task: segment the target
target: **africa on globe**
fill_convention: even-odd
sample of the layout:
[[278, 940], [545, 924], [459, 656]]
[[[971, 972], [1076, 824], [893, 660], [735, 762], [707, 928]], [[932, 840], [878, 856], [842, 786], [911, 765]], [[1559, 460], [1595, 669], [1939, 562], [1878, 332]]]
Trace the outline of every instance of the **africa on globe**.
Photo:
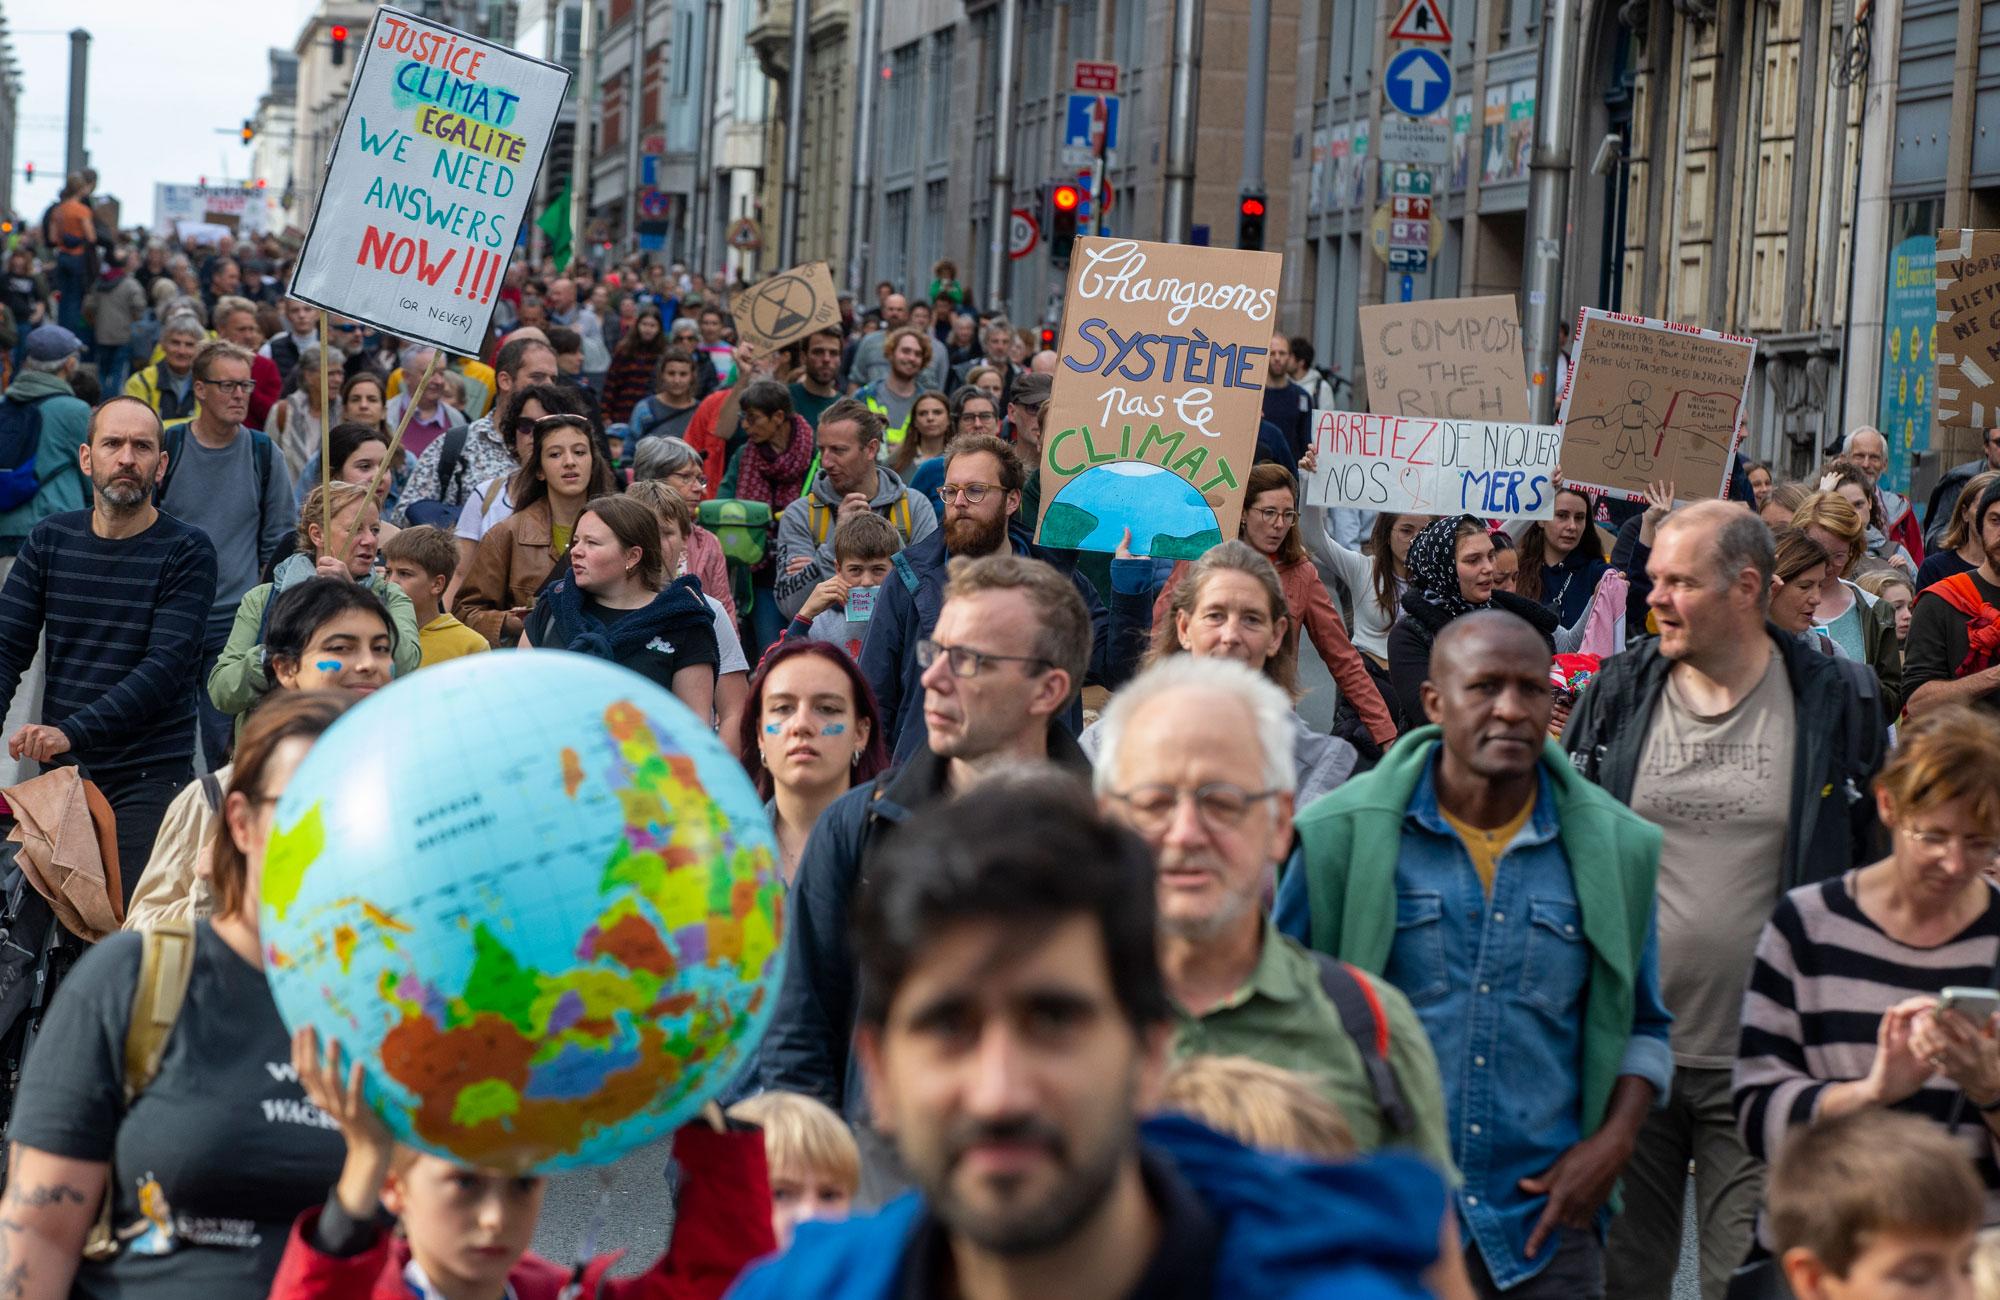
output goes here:
[[660, 686], [603, 660], [549, 650], [469, 656], [423, 671], [421, 690], [399, 683], [353, 709], [313, 746], [278, 805], [260, 893], [268, 978], [288, 1028], [310, 1026], [365, 1064], [369, 1100], [398, 1140], [472, 1165], [520, 1172], [597, 1165], [669, 1133], [729, 1083], [753, 1056], [781, 979], [784, 890], [771, 823], [745, 774], [705, 725]]

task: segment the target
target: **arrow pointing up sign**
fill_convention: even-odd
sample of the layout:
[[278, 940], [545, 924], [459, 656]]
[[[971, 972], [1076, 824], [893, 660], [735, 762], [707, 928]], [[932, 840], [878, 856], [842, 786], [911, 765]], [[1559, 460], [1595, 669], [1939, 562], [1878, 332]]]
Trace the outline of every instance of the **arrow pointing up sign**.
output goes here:
[[1395, 40], [1448, 44], [1452, 41], [1452, 35], [1438, 0], [1408, 0], [1389, 32], [1390, 39]]

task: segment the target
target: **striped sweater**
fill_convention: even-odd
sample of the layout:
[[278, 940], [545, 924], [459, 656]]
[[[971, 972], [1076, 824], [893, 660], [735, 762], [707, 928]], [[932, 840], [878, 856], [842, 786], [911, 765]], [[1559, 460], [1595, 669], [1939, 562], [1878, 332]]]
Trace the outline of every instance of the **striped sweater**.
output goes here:
[[133, 537], [106, 540], [93, 534], [89, 511], [73, 511], [46, 517], [27, 536], [0, 592], [0, 700], [10, 698], [47, 633], [47, 683], [38, 721], [58, 727], [71, 742], [71, 753], [90, 779], [115, 786], [120, 778], [187, 768], [194, 754], [195, 681], [205, 626], [217, 587], [217, 554], [204, 533], [164, 513], [151, 528]]
[[[1740, 1046], [1734, 1070], [1734, 1102], [1739, 1128], [1752, 1155], [1771, 1160], [1788, 1128], [1811, 1121], [1827, 1086], [1865, 1077], [1873, 1061], [1881, 1016], [1892, 1006], [1915, 995], [1935, 995], [1948, 986], [1991, 987], [2000, 953], [2000, 889], [1986, 881], [1987, 910], [1954, 939], [1931, 948], [1911, 947], [1889, 936], [1858, 907], [1852, 892], [1855, 872], [1786, 893], [1760, 936], [1742, 1015]], [[2000, 1164], [1987, 1126], [1950, 1080], [1939, 1074], [1894, 1108], [1948, 1124], [1961, 1111], [1955, 1131], [1988, 1187], [1986, 1225], [2000, 1224]]]

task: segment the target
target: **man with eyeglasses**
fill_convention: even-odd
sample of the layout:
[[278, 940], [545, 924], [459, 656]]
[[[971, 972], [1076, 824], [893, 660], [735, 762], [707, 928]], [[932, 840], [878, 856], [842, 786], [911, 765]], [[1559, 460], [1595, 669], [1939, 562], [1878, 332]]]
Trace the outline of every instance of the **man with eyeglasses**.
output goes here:
[[202, 346], [193, 362], [195, 417], [166, 427], [158, 502], [160, 510], [203, 531], [215, 548], [217, 569], [215, 603], [209, 614], [195, 691], [204, 759], [211, 768], [224, 762], [231, 746], [231, 719], [217, 710], [199, 684], [205, 683], [227, 641], [242, 596], [259, 583], [281, 540], [297, 523], [286, 460], [266, 435], [244, 426], [254, 386], [252, 352], [219, 338]]
[[[1278, 928], [1399, 988], [1409, 999], [1429, 1036], [1444, 1080], [1452, 1157], [1463, 1178], [1453, 1197], [1473, 1288], [1482, 1297], [1586, 1299], [1603, 1298], [1609, 1199], [1650, 1113], [1666, 1097], [1675, 1066], [1667, 1039], [1673, 1020], [1661, 995], [1654, 913], [1662, 833], [1574, 771], [1547, 734], [1552, 715], [1551, 655], [1539, 632], [1514, 614], [1489, 610], [1460, 617], [1439, 633], [1421, 698], [1430, 725], [1403, 736], [1377, 767], [1315, 803], [1295, 821], [1300, 844], [1278, 887]], [[1650, 1259], [1662, 1290], [1669, 1284], [1677, 1238]]]
[[[995, 436], [964, 433], [949, 444], [944, 455], [944, 523], [934, 534], [913, 544], [895, 558], [895, 569], [878, 597], [859, 662], [875, 693], [882, 725], [895, 757], [906, 758], [922, 749], [929, 721], [922, 703], [924, 672], [917, 653], [920, 642], [933, 634], [943, 602], [948, 566], [953, 560], [1006, 554], [1035, 555], [1021, 510], [1023, 469], [1015, 450]], [[1072, 569], [1066, 575], [1083, 603], [1092, 628], [1088, 660], [1077, 682], [1116, 688], [1133, 673], [1151, 628], [1151, 561], [1126, 557], [1112, 561], [1113, 604], [1108, 611], [1088, 579]], [[1071, 736], [1082, 729], [1081, 708], [1072, 704], [1058, 720]]]
[[805, 1093], [841, 1110], [858, 1128], [872, 1168], [879, 1170], [883, 1146], [866, 1127], [868, 1109], [850, 1042], [857, 1010], [855, 959], [848, 935], [854, 891], [881, 844], [915, 813], [964, 793], [995, 771], [1026, 764], [1054, 763], [1087, 778], [1090, 765], [1072, 737], [1056, 721], [1080, 694], [1092, 641], [1090, 614], [1070, 580], [1043, 561], [1005, 554], [954, 561], [934, 628], [912, 648], [920, 670], [928, 743], [900, 765], [837, 799], [815, 827], [792, 885], [785, 979], [760, 1056], [763, 1086]]
[[[1354, 972], [1279, 933], [1266, 916], [1264, 901], [1273, 870], [1289, 853], [1294, 809], [1293, 706], [1283, 691], [1260, 673], [1232, 660], [1176, 654], [1139, 675], [1113, 698], [1102, 719], [1094, 781], [1101, 808], [1145, 838], [1156, 858], [1160, 960], [1173, 1010], [1175, 1056], [1245, 1056], [1310, 1076], [1341, 1110], [1361, 1152], [1397, 1145], [1429, 1159], [1443, 1172], [1452, 1167], [1441, 1083], [1429, 1041], [1407, 999], [1386, 981]], [[1338, 999], [1359, 998], [1359, 1035], [1346, 1026]]]
[[1982, 432], [1982, 456], [1955, 466], [1940, 477], [1930, 496], [1925, 517], [1924, 545], [1928, 551], [1938, 551], [1955, 509], [1958, 498], [1968, 482], [1979, 474], [2000, 469], [2000, 428], [1989, 428]]

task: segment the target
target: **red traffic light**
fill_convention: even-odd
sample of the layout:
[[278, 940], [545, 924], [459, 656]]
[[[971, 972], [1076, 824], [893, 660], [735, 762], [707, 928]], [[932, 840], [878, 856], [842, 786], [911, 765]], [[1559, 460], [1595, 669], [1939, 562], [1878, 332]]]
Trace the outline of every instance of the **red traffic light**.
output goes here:
[[1081, 191], [1075, 185], [1058, 185], [1053, 189], [1052, 202], [1055, 209], [1061, 212], [1069, 212], [1077, 209], [1081, 201]]
[[348, 28], [344, 25], [336, 24], [331, 27], [331, 39], [337, 43], [346, 42], [348, 35]]
[[1038, 334], [1042, 350], [1053, 350], [1056, 340], [1056, 333], [1053, 328], [1043, 327]]
[[1266, 204], [1261, 198], [1247, 197], [1240, 201], [1240, 214], [1244, 216], [1261, 217], [1266, 214]]

